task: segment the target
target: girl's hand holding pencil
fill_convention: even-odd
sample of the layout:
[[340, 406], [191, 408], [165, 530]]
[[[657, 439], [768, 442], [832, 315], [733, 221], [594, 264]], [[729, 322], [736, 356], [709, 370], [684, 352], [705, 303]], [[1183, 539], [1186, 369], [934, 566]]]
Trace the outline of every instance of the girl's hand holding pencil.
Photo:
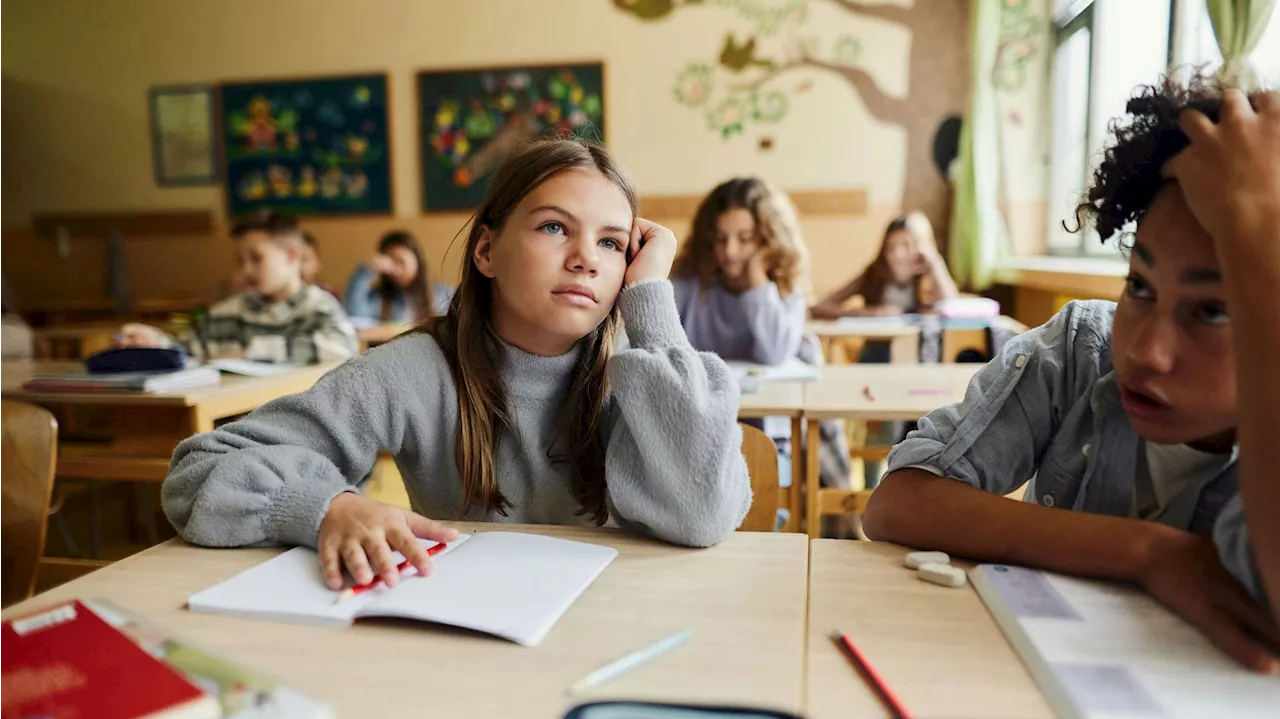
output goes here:
[[345, 492], [332, 500], [320, 526], [318, 547], [324, 580], [327, 586], [335, 591], [343, 588], [342, 570], [344, 565], [358, 585], [368, 585], [377, 578], [391, 587], [397, 586], [401, 571], [392, 555], [392, 550], [398, 551], [405, 557], [406, 569], [411, 566], [422, 576], [430, 575], [431, 563], [428, 551], [416, 540], [420, 538], [446, 543], [457, 539], [457, 532], [415, 513], [349, 492]]

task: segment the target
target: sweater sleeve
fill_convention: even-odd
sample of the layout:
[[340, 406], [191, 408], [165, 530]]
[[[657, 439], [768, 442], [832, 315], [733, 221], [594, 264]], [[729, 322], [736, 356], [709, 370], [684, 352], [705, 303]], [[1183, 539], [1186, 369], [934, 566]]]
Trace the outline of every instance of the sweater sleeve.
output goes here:
[[740, 297], [749, 330], [754, 340], [752, 360], [767, 365], [780, 364], [797, 355], [805, 322], [806, 306], [803, 294], [796, 291], [786, 298], [782, 297], [775, 283], [770, 282], [745, 292]]
[[726, 364], [716, 354], [696, 352], [686, 338], [677, 315], [671, 282], [651, 281], [625, 289], [618, 301], [631, 346], [611, 357], [607, 369], [612, 393], [605, 428], [607, 432], [606, 476], [611, 504], [620, 525], [637, 527], [660, 539], [690, 546], [709, 546], [720, 542], [738, 527], [751, 505], [750, 482], [741, 449], [741, 431], [737, 423], [739, 389]]
[[[183, 441], [175, 450], [169, 474], [162, 486], [162, 504], [167, 517], [185, 540], [205, 546], [234, 547], [270, 542], [315, 547], [320, 523], [332, 498], [355, 487], [369, 472], [380, 449], [398, 455], [413, 417], [439, 417], [438, 393], [420, 385], [415, 392], [403, 392], [406, 377], [420, 383], [448, 381], [448, 371], [432, 338], [422, 335], [405, 338], [349, 361], [327, 374], [311, 390], [270, 402], [239, 421]], [[424, 368], [424, 356], [437, 360]]]

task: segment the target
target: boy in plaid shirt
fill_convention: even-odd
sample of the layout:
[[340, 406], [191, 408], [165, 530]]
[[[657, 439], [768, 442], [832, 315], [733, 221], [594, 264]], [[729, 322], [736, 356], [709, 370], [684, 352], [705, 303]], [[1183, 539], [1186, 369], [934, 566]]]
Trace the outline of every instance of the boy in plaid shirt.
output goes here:
[[168, 347], [182, 344], [192, 356], [204, 359], [238, 357], [267, 362], [305, 364], [343, 360], [356, 355], [358, 346], [355, 330], [338, 300], [318, 287], [302, 282], [304, 240], [296, 218], [265, 210], [237, 223], [231, 234], [236, 241], [241, 274], [248, 288], [211, 306], [205, 318], [196, 327], [195, 335], [176, 340], [153, 326], [125, 324], [117, 341], [120, 347]]

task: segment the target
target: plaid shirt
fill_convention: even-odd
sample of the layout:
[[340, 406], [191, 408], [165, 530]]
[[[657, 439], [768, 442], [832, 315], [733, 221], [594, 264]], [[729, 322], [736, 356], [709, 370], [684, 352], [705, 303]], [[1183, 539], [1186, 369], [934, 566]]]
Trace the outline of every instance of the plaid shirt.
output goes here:
[[178, 339], [192, 356], [199, 357], [243, 354], [247, 359], [279, 363], [310, 364], [348, 359], [358, 353], [358, 342], [355, 330], [338, 300], [317, 286], [307, 285], [297, 294], [281, 302], [271, 303], [261, 296], [253, 293], [236, 294], [221, 301], [209, 308], [207, 315], [190, 334]]
[[[895, 447], [888, 457], [889, 471], [915, 466], [993, 493], [1007, 494], [1031, 479], [1023, 500], [1060, 508], [1121, 517], [1133, 517], [1136, 477], [1144, 447], [1122, 408], [1111, 359], [1111, 332], [1116, 304], [1111, 301], [1071, 302], [1046, 324], [1010, 340], [999, 355], [974, 376], [961, 403], [941, 408], [920, 419], [919, 428]], [[1189, 532], [1213, 537], [1223, 565], [1261, 603], [1266, 606], [1237, 487], [1237, 465], [1234, 453], [1229, 464], [1201, 490], [1189, 520]]]

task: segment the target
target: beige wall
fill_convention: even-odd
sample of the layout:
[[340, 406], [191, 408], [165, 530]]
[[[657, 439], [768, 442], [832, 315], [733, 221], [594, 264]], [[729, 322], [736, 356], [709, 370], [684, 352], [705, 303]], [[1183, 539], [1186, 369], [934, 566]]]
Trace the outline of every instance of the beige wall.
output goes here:
[[[452, 277], [460, 252], [445, 253], [465, 221], [464, 215], [420, 215], [413, 75], [418, 69], [599, 58], [606, 61], [608, 144], [631, 169], [645, 194], [696, 194], [730, 175], [759, 172], [787, 189], [866, 189], [871, 209], [862, 217], [806, 218], [804, 225], [815, 260], [815, 287], [826, 290], [857, 270], [874, 253], [884, 221], [900, 210], [906, 171], [902, 128], [875, 120], [845, 77], [819, 70], [799, 70], [776, 82], [793, 93], [786, 120], [724, 140], [709, 128], [702, 113], [674, 101], [673, 79], [692, 58], [715, 62], [725, 32], [753, 33], [752, 21], [725, 3], [683, 8], [660, 22], [643, 22], [616, 9], [609, 0], [475, 0], [451, 2], [419, 0], [220, 2], [9, 0], [4, 7], [3, 52], [3, 264], [26, 302], [103, 294], [101, 242], [73, 239], [66, 258], [27, 231], [32, 212], [180, 209], [211, 209], [222, 223], [223, 199], [220, 187], [160, 188], [153, 182], [146, 94], [151, 86], [387, 70], [392, 88], [395, 217], [323, 220], [308, 223], [321, 239], [326, 281], [340, 285], [385, 229], [406, 228], [423, 238], [431, 261]], [[127, 241], [126, 259], [135, 295], [212, 297], [232, 267], [229, 242], [221, 236]], [[824, 0], [809, 0], [805, 24], [790, 32], [826, 48], [847, 34], [862, 43], [858, 64], [889, 97], [906, 92], [912, 36], [893, 23], [840, 11]], [[657, 218], [683, 233], [688, 218]], [[965, 0], [916, 0], [926, 13], [931, 3], [959, 3]], [[772, 139], [772, 150], [759, 150], [760, 138]]]

